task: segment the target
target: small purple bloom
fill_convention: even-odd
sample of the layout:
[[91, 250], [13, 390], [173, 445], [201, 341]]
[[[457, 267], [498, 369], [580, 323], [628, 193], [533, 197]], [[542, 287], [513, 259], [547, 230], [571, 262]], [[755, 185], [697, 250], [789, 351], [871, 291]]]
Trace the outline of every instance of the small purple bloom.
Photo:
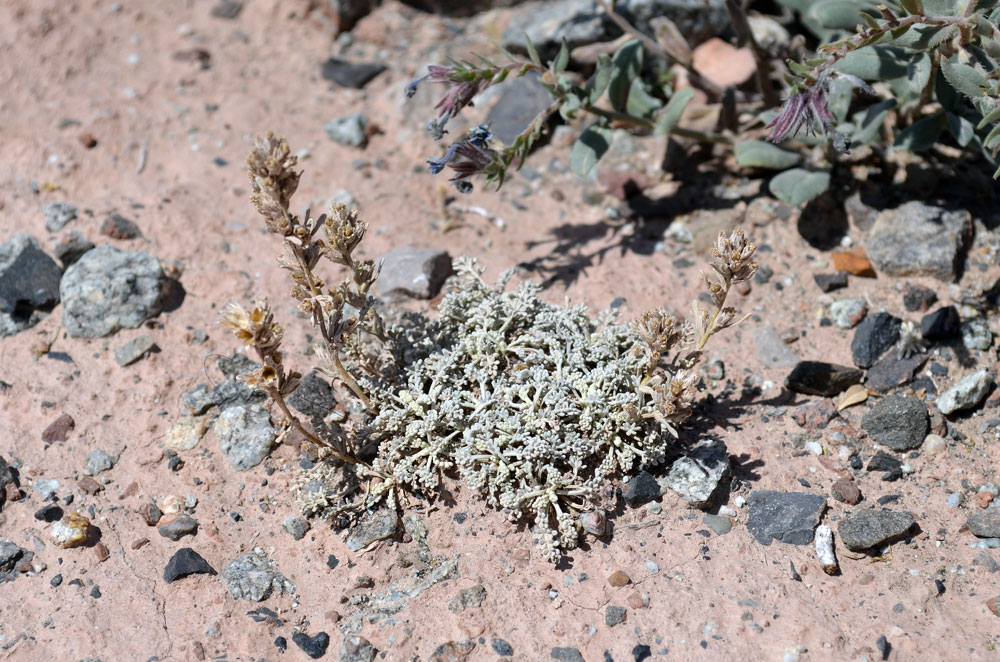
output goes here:
[[[850, 153], [851, 140], [835, 130], [835, 119], [828, 109], [828, 96], [831, 84], [831, 77], [824, 73], [815, 84], [792, 95], [782, 107], [779, 115], [764, 127], [772, 130], [767, 140], [774, 143], [779, 143], [794, 136], [804, 125], [808, 134], [813, 135], [817, 123], [825, 136], [831, 140], [835, 149], [843, 153]], [[871, 88], [862, 82], [862, 90], [868, 92]], [[848, 78], [854, 84], [853, 76]]]
[[458, 147], [458, 143], [452, 145], [444, 156], [440, 158], [431, 158], [427, 160], [430, 172], [435, 175], [440, 173], [455, 154]]

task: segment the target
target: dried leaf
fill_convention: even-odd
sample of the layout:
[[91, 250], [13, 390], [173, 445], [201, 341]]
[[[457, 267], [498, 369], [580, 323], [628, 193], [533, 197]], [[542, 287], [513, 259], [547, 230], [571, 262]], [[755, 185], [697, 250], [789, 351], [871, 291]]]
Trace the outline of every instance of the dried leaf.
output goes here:
[[838, 412], [850, 407], [866, 401], [869, 394], [868, 390], [861, 384], [855, 384], [848, 388], [839, 400], [837, 407]]

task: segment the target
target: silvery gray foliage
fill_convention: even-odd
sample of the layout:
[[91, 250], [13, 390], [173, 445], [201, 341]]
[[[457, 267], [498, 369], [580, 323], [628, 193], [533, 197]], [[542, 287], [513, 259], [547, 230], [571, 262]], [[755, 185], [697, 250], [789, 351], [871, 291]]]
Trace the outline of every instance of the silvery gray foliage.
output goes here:
[[[579, 513], [595, 505], [599, 487], [609, 478], [629, 474], [640, 465], [661, 463], [671, 434], [670, 423], [657, 415], [655, 397], [641, 386], [649, 364], [645, 346], [634, 328], [628, 325], [603, 326], [588, 317], [585, 306], [561, 307], [540, 300], [540, 285], [526, 282], [509, 291], [506, 287], [514, 272], [504, 272], [496, 286], [487, 285], [473, 259], [459, 259], [455, 265], [463, 283], [443, 297], [438, 321], [423, 320], [392, 328], [390, 348], [403, 367], [397, 380], [372, 385], [370, 396], [374, 416], [367, 428], [368, 437], [382, 440], [373, 466], [408, 491], [432, 495], [440, 486], [443, 472], [455, 469], [467, 486], [515, 521], [525, 517], [533, 526], [534, 538], [549, 559], [556, 560], [561, 552], [576, 547], [580, 532]], [[303, 505], [313, 512], [324, 511], [314, 484], [305, 491]], [[330, 472], [317, 467], [317, 476], [303, 476], [304, 484]]]

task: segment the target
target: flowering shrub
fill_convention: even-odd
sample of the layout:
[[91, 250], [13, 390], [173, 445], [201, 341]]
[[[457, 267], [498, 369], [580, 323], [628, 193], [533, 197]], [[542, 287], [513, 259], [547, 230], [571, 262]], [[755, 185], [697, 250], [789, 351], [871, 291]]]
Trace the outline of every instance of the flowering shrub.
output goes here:
[[[528, 282], [507, 290], [513, 271], [504, 272], [496, 286], [487, 283], [472, 259], [455, 262], [462, 283], [443, 298], [437, 321], [413, 315], [394, 325], [383, 322], [368, 291], [380, 272], [377, 264], [352, 257], [368, 228], [355, 211], [335, 203], [329, 215], [299, 217], [290, 211], [290, 199], [298, 184], [296, 161], [285, 141], [270, 135], [258, 140], [248, 160], [254, 202], [269, 231], [283, 239], [279, 262], [292, 278], [291, 296], [320, 333], [316, 371], [347, 386], [346, 393], [362, 406], [353, 418], [339, 411], [306, 427], [291, 411], [286, 400], [300, 382], [301, 374], [287, 367], [281, 347], [283, 332], [265, 299], [257, 299], [251, 309], [230, 303], [222, 321], [255, 356], [260, 366], [241, 377], [249, 385], [268, 394], [297, 433], [321, 448], [321, 463], [301, 479], [300, 494], [304, 513], [335, 517], [379, 506], [401, 507], [409, 494], [435, 495], [449, 471], [463, 479], [466, 487], [515, 520], [527, 520], [547, 558], [554, 560], [577, 545], [582, 529], [581, 516], [597, 508], [599, 488], [608, 480], [626, 478], [642, 466], [659, 463], [701, 394], [695, 369], [708, 338], [738, 322], [736, 310], [725, 305], [731, 286], [754, 276], [754, 247], [739, 230], [718, 237], [706, 283], [712, 307], [705, 310], [696, 301], [688, 324], [660, 310], [649, 310], [632, 324], [598, 323], [582, 308], [551, 305], [538, 298], [540, 286]], [[330, 287], [316, 271], [323, 259], [348, 267], [350, 278]]]

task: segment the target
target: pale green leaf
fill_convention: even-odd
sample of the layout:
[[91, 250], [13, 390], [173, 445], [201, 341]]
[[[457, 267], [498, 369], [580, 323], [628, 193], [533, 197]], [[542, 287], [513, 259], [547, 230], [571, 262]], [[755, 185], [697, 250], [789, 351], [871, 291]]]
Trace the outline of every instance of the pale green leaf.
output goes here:
[[988, 81], [983, 74], [972, 66], [960, 62], [954, 57], [941, 61], [941, 70], [948, 82], [957, 90], [966, 96], [971, 98], [987, 96]]
[[580, 177], [585, 177], [610, 147], [612, 139], [612, 132], [607, 128], [594, 125], [586, 129], [579, 137], [572, 147], [570, 155], [570, 163], [572, 171]]
[[671, 97], [656, 122], [654, 134], [659, 135], [667, 135], [673, 131], [680, 119], [686, 107], [695, 94], [693, 88], [684, 88], [675, 92]]
[[769, 186], [771, 193], [781, 200], [792, 205], [802, 205], [816, 198], [828, 190], [830, 182], [830, 173], [826, 171], [812, 171], [799, 168], [793, 168], [777, 175], [771, 179]]
[[759, 140], [748, 140], [737, 144], [734, 151], [737, 162], [742, 167], [784, 170], [798, 164], [802, 158], [799, 153], [779, 147], [771, 143]]
[[526, 48], [531, 62], [540, 68], [543, 68], [540, 58], [534, 45], [527, 33], [523, 33]]
[[626, 112], [631, 115], [644, 118], [650, 116], [663, 105], [660, 100], [650, 95], [646, 90], [645, 85], [641, 78], [637, 77], [632, 82], [626, 104]]
[[612, 60], [612, 73], [608, 91], [608, 96], [613, 108], [620, 112], [625, 112], [632, 81], [638, 77], [641, 70], [643, 58], [643, 51], [641, 43], [637, 40], [630, 40], [621, 46], [614, 54]]
[[915, 152], [927, 149], [935, 144], [945, 126], [945, 113], [942, 111], [917, 121], [899, 133], [896, 138], [894, 145], [896, 148]]
[[611, 79], [612, 71], [612, 65], [610, 56], [606, 54], [600, 54], [598, 58], [594, 74], [588, 80], [585, 86], [589, 103], [594, 105], [607, 89]]
[[569, 58], [569, 49], [567, 43], [564, 39], [557, 55], [553, 63], [553, 70], [556, 75], [558, 75], [564, 72], [568, 64]]
[[959, 115], [952, 113], [946, 113], [946, 125], [949, 131], [953, 136], [958, 144], [963, 147], [966, 147], [975, 135], [975, 129], [971, 121]]

